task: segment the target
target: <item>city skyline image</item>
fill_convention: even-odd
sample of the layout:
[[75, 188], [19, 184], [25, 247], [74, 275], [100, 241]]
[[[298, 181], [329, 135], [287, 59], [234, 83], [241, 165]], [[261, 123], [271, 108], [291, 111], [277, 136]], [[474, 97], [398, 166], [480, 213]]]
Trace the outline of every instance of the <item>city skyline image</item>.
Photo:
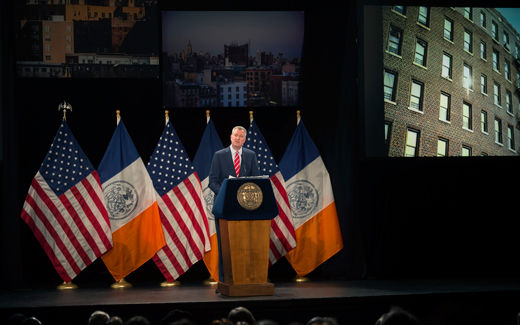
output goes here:
[[304, 32], [304, 11], [173, 11], [165, 11], [163, 15], [163, 51], [167, 53], [178, 53], [185, 49], [188, 42], [192, 45], [194, 51], [203, 54], [208, 53], [215, 56], [224, 53], [224, 45], [249, 43], [251, 56], [258, 52], [270, 52], [276, 55], [281, 52], [288, 60], [296, 59], [301, 60]]

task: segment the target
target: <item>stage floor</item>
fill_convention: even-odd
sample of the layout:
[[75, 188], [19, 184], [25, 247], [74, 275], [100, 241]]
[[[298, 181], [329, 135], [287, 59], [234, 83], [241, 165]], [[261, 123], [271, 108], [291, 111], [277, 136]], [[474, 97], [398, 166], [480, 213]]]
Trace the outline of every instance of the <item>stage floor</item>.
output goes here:
[[357, 321], [356, 324], [373, 324], [379, 315], [393, 305], [400, 305], [427, 319], [438, 317], [437, 313], [449, 313], [451, 318], [463, 317], [457, 312], [472, 312], [477, 319], [497, 317], [492, 325], [509, 324], [509, 319], [516, 319], [516, 313], [520, 311], [520, 279], [474, 279], [418, 280], [409, 280], [317, 281], [302, 283], [284, 282], [275, 284], [275, 294], [271, 296], [245, 297], [226, 297], [215, 292], [216, 286], [189, 283], [169, 288], [147, 286], [122, 289], [105, 288], [65, 290], [0, 291], [0, 310], [3, 319], [15, 312], [21, 312], [27, 315], [34, 315], [48, 322], [43, 324], [58, 324], [63, 317], [78, 317], [86, 321], [91, 312], [99, 309], [126, 318], [139, 314], [143, 314], [156, 323], [171, 309], [190, 310], [198, 324], [208, 324], [211, 320], [225, 317], [230, 309], [239, 306], [245, 306], [253, 311], [258, 319], [268, 318], [276, 320], [281, 324], [297, 321], [304, 323], [314, 315], [332, 316], [343, 322]]

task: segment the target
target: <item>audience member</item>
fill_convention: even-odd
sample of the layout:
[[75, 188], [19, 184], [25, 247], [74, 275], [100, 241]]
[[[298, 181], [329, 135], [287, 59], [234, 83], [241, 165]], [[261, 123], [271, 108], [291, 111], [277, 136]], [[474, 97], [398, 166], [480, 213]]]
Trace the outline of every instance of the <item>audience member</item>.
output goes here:
[[142, 316], [133, 316], [124, 323], [124, 325], [151, 325], [149, 321], [146, 317]]
[[[175, 309], [168, 312], [165, 317], [164, 316], [160, 323], [162, 325], [178, 324], [179, 325], [184, 324], [188, 325], [189, 324], [193, 324], [192, 318], [192, 314], [190, 312], [182, 310], [176, 309]], [[181, 324], [180, 321], [184, 321]]]
[[116, 316], [112, 316], [105, 324], [106, 325], [123, 325], [123, 321], [120, 317]]
[[20, 324], [23, 325], [42, 325], [42, 323], [37, 318], [33, 317], [28, 317]]
[[228, 318], [220, 318], [222, 319], [214, 320], [209, 324], [212, 325], [233, 325], [233, 321], [232, 323]]
[[265, 320], [259, 320], [254, 323], [254, 325], [278, 325], [278, 323], [272, 320], [268, 319], [263, 319]]
[[27, 318], [24, 314], [20, 313], [15, 313], [9, 317], [7, 321], [7, 325], [19, 325]]
[[251, 325], [255, 323], [255, 319], [253, 315], [247, 308], [241, 306], [235, 308], [230, 311], [228, 315], [228, 319], [233, 323], [236, 324], [240, 322], [243, 322]]
[[105, 325], [106, 323], [110, 318], [109, 314], [103, 311], [99, 310], [95, 311], [90, 315], [88, 322], [88, 325]]
[[336, 320], [336, 319], [329, 317], [324, 317], [316, 316], [318, 317], [314, 317], [308, 321], [306, 325], [338, 325], [338, 323]]
[[421, 325], [422, 323], [414, 315], [407, 311], [399, 307], [392, 307], [389, 312], [382, 315], [377, 321], [374, 325]]

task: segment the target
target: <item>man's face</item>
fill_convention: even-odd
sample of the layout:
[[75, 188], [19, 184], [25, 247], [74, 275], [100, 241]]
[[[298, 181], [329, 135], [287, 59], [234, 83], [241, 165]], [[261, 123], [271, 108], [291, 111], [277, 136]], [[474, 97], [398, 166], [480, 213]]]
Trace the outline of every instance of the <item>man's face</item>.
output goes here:
[[244, 131], [239, 129], [234, 129], [232, 132], [230, 139], [231, 139], [231, 143], [233, 147], [235, 150], [239, 150], [242, 146], [244, 143], [246, 139], [246, 135]]

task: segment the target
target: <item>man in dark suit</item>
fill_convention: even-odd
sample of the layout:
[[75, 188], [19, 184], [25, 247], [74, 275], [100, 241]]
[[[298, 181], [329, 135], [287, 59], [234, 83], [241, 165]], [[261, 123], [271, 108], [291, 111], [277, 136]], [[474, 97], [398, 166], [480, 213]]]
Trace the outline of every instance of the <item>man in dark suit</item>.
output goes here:
[[230, 135], [231, 142], [230, 146], [214, 153], [209, 175], [209, 188], [217, 195], [224, 180], [230, 176], [235, 177], [258, 176], [260, 175], [258, 163], [255, 152], [243, 147], [246, 139], [247, 130], [241, 126], [237, 126], [232, 129], [231, 137]]

